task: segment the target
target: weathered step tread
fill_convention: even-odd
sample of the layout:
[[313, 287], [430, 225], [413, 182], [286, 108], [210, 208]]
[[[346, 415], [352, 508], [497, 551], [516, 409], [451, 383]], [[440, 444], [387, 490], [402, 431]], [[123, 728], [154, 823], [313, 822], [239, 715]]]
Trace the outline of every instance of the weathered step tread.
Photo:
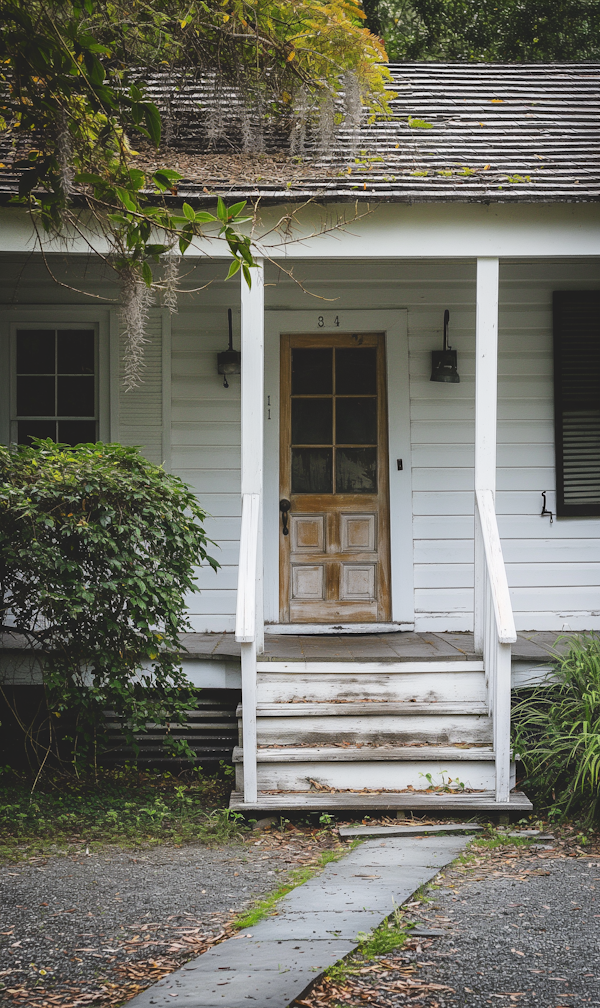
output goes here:
[[301, 659], [257, 661], [257, 673], [273, 677], [279, 674], [305, 674], [315, 675], [330, 674], [334, 675], [355, 674], [367, 674], [404, 675], [412, 673], [449, 672], [454, 674], [462, 672], [472, 673], [484, 671], [484, 665], [480, 658], [474, 657], [471, 661], [464, 658], [422, 661], [394, 659], [388, 660], [377, 659], [376, 661], [342, 658], [333, 661], [313, 660], [305, 657]]
[[[362, 762], [383, 761], [459, 761], [493, 761], [495, 757], [493, 750], [489, 747], [417, 746], [401, 746], [379, 747], [365, 745], [360, 747], [356, 746], [324, 747], [315, 746], [281, 747], [262, 747], [257, 750], [257, 759], [258, 763], [317, 762], [343, 762], [358, 761]], [[243, 763], [243, 748], [237, 746], [233, 752], [233, 763]]]
[[[256, 708], [257, 717], [297, 717], [371, 715], [409, 715], [413, 714], [426, 715], [489, 715], [486, 703], [475, 701], [433, 701], [424, 703], [416, 702], [374, 701], [352, 701], [343, 703], [320, 702], [322, 703], [305, 702], [259, 703]], [[241, 704], [237, 709], [237, 716], [241, 718], [242, 708]]]
[[256, 802], [244, 804], [242, 792], [233, 791], [230, 798], [230, 808], [249, 811], [293, 810], [312, 811], [333, 810], [402, 809], [475, 809], [486, 811], [531, 811], [533, 807], [531, 802], [523, 792], [511, 792], [508, 802], [498, 802], [493, 791], [479, 792], [475, 794], [420, 793], [394, 792], [378, 793], [282, 792], [276, 795], [259, 793]]

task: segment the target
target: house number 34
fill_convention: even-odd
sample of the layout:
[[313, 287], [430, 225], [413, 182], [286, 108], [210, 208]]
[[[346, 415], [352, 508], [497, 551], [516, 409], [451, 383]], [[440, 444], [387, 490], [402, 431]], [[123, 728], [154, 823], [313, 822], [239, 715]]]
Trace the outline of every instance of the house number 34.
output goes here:
[[319, 315], [317, 319], [317, 324], [319, 328], [332, 327], [339, 327], [340, 323], [339, 318], [340, 317], [336, 315], [331, 321], [331, 316], [327, 316]]

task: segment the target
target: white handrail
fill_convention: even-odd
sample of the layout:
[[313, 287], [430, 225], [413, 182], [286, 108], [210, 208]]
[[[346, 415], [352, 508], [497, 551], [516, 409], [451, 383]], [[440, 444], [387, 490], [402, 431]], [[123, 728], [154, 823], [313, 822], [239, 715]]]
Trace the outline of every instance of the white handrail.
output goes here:
[[244, 493], [242, 497], [242, 510], [235, 633], [235, 638], [241, 645], [242, 709], [243, 781], [244, 803], [252, 805], [257, 802], [257, 747], [256, 692], [257, 624], [257, 601], [258, 555], [260, 520], [260, 494]]
[[481, 528], [488, 577], [495, 617], [499, 643], [515, 643], [517, 638], [506, 573], [498, 528], [493, 496], [491, 490], [476, 490], [476, 496]]
[[260, 500], [259, 494], [242, 494], [242, 511], [236, 613], [235, 640], [242, 643], [253, 643], [256, 639], [256, 595]]
[[506, 805], [510, 803], [511, 775], [510, 731], [511, 709], [511, 646], [517, 639], [505, 567], [502, 552], [492, 491], [488, 489], [476, 490], [476, 502], [483, 548], [484, 568], [482, 581], [477, 583], [476, 590], [483, 592], [479, 603], [483, 618], [483, 657], [488, 689], [489, 711], [493, 719], [493, 739], [495, 766], [495, 790], [497, 802]]

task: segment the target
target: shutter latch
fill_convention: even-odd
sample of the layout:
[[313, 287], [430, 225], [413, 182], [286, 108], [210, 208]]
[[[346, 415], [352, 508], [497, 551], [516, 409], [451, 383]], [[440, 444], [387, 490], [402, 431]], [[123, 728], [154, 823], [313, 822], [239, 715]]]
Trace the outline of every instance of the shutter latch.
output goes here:
[[546, 495], [547, 491], [543, 491], [541, 494], [543, 501], [543, 505], [542, 510], [540, 514], [541, 517], [548, 515], [550, 518], [550, 524], [554, 523], [553, 522], [553, 512], [547, 508]]

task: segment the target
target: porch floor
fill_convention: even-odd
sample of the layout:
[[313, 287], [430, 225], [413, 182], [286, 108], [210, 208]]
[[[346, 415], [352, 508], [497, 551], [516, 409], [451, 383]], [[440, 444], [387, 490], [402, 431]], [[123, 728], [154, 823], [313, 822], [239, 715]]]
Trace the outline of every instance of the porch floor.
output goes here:
[[[265, 635], [265, 651], [260, 657], [260, 662], [327, 661], [379, 661], [383, 662], [449, 660], [476, 660], [481, 658], [474, 651], [473, 634], [460, 632], [433, 633], [394, 632], [359, 635]], [[182, 635], [182, 642], [190, 656], [221, 660], [240, 657], [240, 644], [236, 642], [233, 633], [191, 633]], [[532, 632], [519, 633], [517, 643], [512, 646], [512, 659], [547, 661], [558, 637], [558, 632]], [[557, 649], [565, 649], [568, 635], [563, 633]]]

